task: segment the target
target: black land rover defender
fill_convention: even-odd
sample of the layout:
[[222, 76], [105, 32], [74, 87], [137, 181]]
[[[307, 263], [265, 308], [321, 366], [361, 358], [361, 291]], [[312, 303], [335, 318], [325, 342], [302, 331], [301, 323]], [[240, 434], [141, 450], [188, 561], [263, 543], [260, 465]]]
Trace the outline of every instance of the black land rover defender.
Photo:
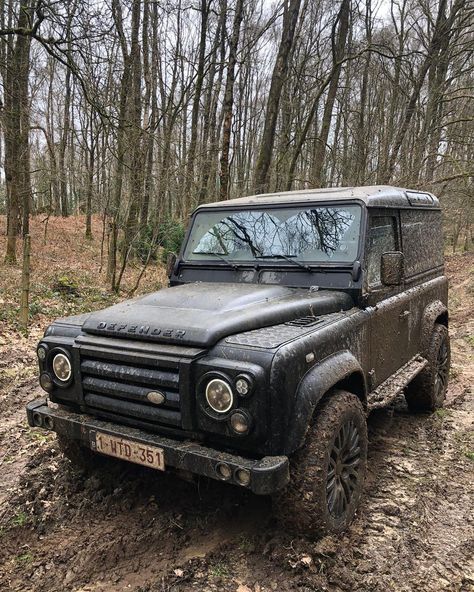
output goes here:
[[27, 406], [29, 424], [56, 431], [61, 448], [72, 461], [91, 462], [97, 452], [163, 470], [178, 469], [248, 488], [258, 494], [273, 494], [276, 515], [289, 527], [311, 535], [339, 532], [351, 522], [361, 496], [367, 460], [367, 412], [386, 405], [404, 391], [409, 409], [428, 412], [444, 404], [450, 361], [446, 279], [444, 275], [441, 215], [438, 199], [427, 193], [382, 186], [374, 187], [322, 189], [256, 196], [199, 206], [194, 213], [180, 256], [171, 261], [169, 288], [89, 314], [57, 320], [47, 330], [38, 347], [40, 383], [49, 396]]

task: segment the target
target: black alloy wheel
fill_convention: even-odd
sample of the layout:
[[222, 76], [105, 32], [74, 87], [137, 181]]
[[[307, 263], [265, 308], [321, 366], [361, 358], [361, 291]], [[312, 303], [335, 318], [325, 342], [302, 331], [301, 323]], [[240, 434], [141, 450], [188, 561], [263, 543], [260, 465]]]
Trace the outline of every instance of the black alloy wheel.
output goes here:
[[287, 487], [273, 495], [274, 513], [282, 526], [286, 529], [312, 538], [339, 533], [347, 529], [355, 515], [362, 493], [366, 471], [368, 438], [365, 411], [362, 403], [356, 395], [345, 391], [335, 389], [327, 393], [315, 411], [312, 424], [309, 428], [305, 445], [290, 457], [290, 481]]
[[360, 477], [359, 473], [361, 453], [359, 431], [353, 420], [348, 420], [341, 427], [334, 440], [334, 443], [330, 454], [326, 488], [328, 509], [333, 516], [338, 519], [342, 517], [350, 505], [354, 494], [357, 490]]

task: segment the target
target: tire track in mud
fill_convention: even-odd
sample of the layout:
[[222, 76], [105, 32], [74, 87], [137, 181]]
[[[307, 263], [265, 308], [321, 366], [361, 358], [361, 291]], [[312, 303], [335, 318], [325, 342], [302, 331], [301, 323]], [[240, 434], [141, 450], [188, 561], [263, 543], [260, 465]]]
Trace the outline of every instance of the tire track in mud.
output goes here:
[[31, 357], [27, 357], [27, 364], [21, 371], [17, 371], [8, 358], [0, 361], [0, 415], [1, 419], [0, 428], [0, 517], [2, 513], [2, 506], [8, 495], [9, 491], [15, 487], [22, 472], [31, 454], [31, 448], [35, 447], [32, 434], [27, 425], [24, 408], [27, 402], [34, 397], [37, 390], [37, 380], [35, 375], [35, 368], [31, 363]]
[[[376, 582], [379, 589], [398, 590], [461, 590], [474, 582], [472, 555], [474, 550], [471, 488], [474, 475], [472, 464], [452, 437], [472, 428], [472, 417], [468, 410], [473, 404], [472, 394], [465, 393], [463, 402], [458, 399], [456, 409], [449, 408], [431, 416], [412, 416], [400, 410], [384, 426], [377, 425], [377, 418], [372, 418], [371, 448], [376, 450], [372, 460], [371, 478], [367, 486], [366, 503], [361, 512], [361, 537], [357, 540], [347, 540], [349, 544], [356, 545], [372, 569], [376, 566]], [[364, 586], [371, 581], [367, 577]], [[357, 572], [361, 566], [354, 565]]]
[[466, 392], [454, 399], [443, 413], [430, 416], [410, 416], [404, 407], [376, 412], [369, 418], [370, 438], [370, 470], [364, 503], [350, 531], [339, 539], [328, 537], [316, 543], [292, 537], [273, 526], [269, 501], [219, 483], [201, 482], [201, 489], [170, 476], [104, 459], [102, 470], [89, 475], [75, 473], [50, 441], [32, 455], [21, 479], [19, 491], [8, 500], [8, 509], [28, 515], [28, 523], [8, 530], [8, 548], [3, 544], [0, 553], [0, 589], [45, 591], [68, 590], [237, 590], [239, 583], [253, 590], [287, 590], [305, 589], [350, 590], [426, 591], [469, 590], [474, 584], [471, 561], [474, 549], [472, 507], [472, 463], [464, 454], [472, 424], [472, 393]]
[[[9, 590], [64, 590], [64, 583], [72, 590], [94, 582], [94, 590], [122, 589], [130, 585], [132, 589], [195, 559], [203, 558], [246, 530], [253, 534], [267, 511], [258, 499], [256, 504], [251, 496], [220, 483], [205, 482], [201, 491], [191, 484], [180, 481], [171, 475], [162, 475], [149, 470], [106, 459], [98, 470], [89, 475], [76, 473], [65, 459], [61, 458], [52, 441], [32, 456], [21, 479], [19, 491], [10, 495], [8, 506], [11, 516], [4, 515], [3, 523], [9, 523], [9, 547], [0, 549], [0, 589], [7, 585]], [[27, 522], [20, 526], [13, 526], [18, 515], [27, 516]]]

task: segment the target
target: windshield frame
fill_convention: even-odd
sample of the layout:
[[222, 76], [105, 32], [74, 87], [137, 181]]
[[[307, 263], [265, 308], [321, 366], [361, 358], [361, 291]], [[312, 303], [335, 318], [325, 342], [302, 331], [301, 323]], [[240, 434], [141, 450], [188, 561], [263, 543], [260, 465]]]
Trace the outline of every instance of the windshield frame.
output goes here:
[[208, 259], [185, 259], [184, 257], [191, 235], [196, 216], [200, 213], [208, 210], [213, 212], [240, 211], [283, 209], [309, 209], [313, 207], [332, 207], [355, 206], [360, 208], [360, 218], [359, 237], [356, 258], [352, 261], [323, 261], [297, 260], [314, 269], [323, 268], [345, 269], [352, 268], [354, 261], [361, 261], [365, 245], [366, 209], [365, 204], [360, 200], [356, 199], [303, 201], [296, 201], [292, 203], [251, 203], [243, 205], [239, 208], [234, 205], [226, 205], [199, 207], [193, 212], [180, 252], [180, 264], [187, 266], [215, 266], [221, 268], [229, 268], [233, 263], [240, 269], [250, 268], [281, 267], [301, 272], [297, 265], [278, 257], [274, 259], [270, 258], [249, 260], [233, 260], [229, 258], [230, 263], [226, 263], [218, 258], [212, 257]]

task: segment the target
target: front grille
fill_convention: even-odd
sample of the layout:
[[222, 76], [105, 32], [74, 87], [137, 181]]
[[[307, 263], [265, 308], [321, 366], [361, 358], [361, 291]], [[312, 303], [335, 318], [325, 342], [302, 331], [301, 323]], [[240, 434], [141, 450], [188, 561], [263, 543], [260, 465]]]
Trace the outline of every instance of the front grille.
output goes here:
[[[141, 358], [138, 363], [132, 362], [119, 363], [115, 360], [93, 358], [88, 356], [81, 356], [81, 367], [82, 385], [85, 405], [94, 413], [103, 412], [126, 418], [131, 418], [156, 424], [174, 427], [182, 427], [182, 421], [179, 388], [179, 366], [177, 361], [158, 362], [145, 364]], [[151, 391], [158, 391], [165, 396], [165, 401], [159, 405], [151, 403], [146, 397]]]

